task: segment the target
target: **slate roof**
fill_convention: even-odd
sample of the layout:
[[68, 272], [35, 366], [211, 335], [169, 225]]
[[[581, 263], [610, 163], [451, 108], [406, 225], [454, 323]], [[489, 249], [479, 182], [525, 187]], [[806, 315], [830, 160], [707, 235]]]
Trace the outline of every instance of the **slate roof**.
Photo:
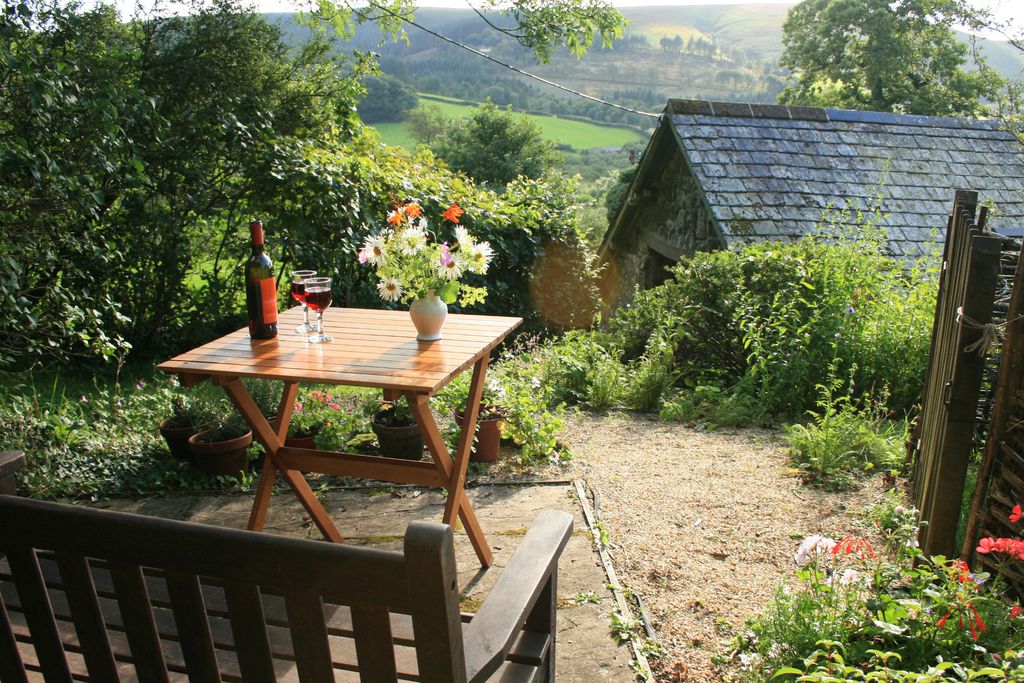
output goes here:
[[777, 105], [671, 100], [664, 111], [728, 243], [798, 238], [813, 229], [828, 203], [842, 209], [848, 200], [855, 208], [868, 206], [879, 190], [884, 194], [882, 209], [894, 256], [911, 257], [920, 252], [936, 228], [944, 230], [955, 189], [978, 190], [980, 200], [994, 200], [998, 214], [990, 219], [989, 229], [1024, 228], [1024, 153], [1013, 135], [1000, 129], [997, 121], [922, 116]]

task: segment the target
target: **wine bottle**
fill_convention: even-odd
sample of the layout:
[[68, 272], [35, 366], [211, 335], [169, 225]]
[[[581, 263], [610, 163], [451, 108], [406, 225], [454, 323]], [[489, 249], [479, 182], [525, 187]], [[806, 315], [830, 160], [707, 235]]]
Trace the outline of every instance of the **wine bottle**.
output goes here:
[[272, 262], [264, 250], [264, 240], [263, 227], [261, 221], [254, 221], [250, 224], [252, 252], [245, 269], [245, 283], [249, 333], [252, 339], [268, 339], [276, 337], [278, 332], [277, 317], [277, 289]]

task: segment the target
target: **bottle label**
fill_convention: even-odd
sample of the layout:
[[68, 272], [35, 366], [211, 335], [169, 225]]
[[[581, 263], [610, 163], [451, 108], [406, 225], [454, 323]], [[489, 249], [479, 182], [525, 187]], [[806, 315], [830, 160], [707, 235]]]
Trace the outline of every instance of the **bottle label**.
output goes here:
[[260, 281], [261, 294], [263, 310], [263, 320], [264, 324], [277, 324], [277, 289], [274, 277], [265, 278]]

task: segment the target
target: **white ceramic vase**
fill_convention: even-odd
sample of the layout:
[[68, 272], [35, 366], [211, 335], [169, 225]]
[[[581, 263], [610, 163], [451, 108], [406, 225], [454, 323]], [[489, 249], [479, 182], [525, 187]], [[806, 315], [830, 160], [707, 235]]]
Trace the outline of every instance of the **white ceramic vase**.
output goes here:
[[447, 305], [435, 294], [431, 292], [426, 297], [415, 300], [410, 306], [409, 311], [412, 321], [418, 332], [416, 340], [425, 341], [434, 341], [442, 338], [442, 330], [447, 314]]

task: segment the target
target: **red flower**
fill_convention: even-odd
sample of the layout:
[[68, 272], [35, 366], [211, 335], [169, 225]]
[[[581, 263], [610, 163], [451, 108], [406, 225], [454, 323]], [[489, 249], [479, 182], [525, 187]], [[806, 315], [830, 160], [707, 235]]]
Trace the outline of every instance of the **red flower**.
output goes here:
[[457, 224], [461, 215], [465, 213], [454, 201], [443, 214], [443, 220], [447, 220]]
[[1024, 609], [1022, 609], [1020, 605], [1014, 605], [1010, 610], [1009, 614], [1009, 618], [1014, 619], [1020, 618], [1021, 614], [1024, 613]]
[[967, 564], [961, 560], [954, 560], [950, 565], [951, 575], [956, 578], [959, 582], [964, 584], [972, 582], [970, 570]]
[[973, 604], [968, 604], [968, 618], [972, 639], [976, 640], [981, 633], [986, 631], [986, 627], [981, 618], [976, 608]]
[[1018, 539], [985, 537], [980, 540], [976, 552], [981, 554], [1002, 553], [1017, 559], [1024, 559], [1024, 541]]
[[422, 210], [420, 204], [416, 202], [410, 202], [404, 206], [402, 210], [406, 217], [411, 218], [416, 218], [422, 214]]
[[875, 557], [875, 553], [867, 540], [857, 537], [848, 536], [839, 541], [832, 549], [833, 556], [842, 553], [849, 555], [852, 554], [857, 556], [862, 560]]
[[946, 624], [949, 617], [952, 613], [952, 611], [946, 613], [937, 623], [937, 628], [943, 628]]
[[1009, 516], [1009, 521], [1012, 523], [1017, 523], [1024, 515], [1020, 504], [1016, 504], [1013, 508]]

